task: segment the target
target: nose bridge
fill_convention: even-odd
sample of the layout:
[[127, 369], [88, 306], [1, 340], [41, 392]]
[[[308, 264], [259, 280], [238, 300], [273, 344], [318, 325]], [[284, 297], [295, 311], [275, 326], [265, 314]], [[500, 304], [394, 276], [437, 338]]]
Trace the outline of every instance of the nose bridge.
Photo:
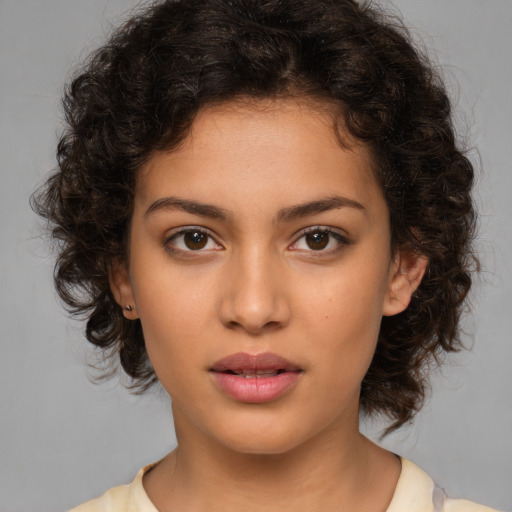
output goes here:
[[256, 242], [241, 248], [233, 254], [227, 270], [226, 286], [222, 302], [221, 312], [222, 320], [227, 327], [239, 327], [252, 334], [256, 334], [264, 330], [281, 327], [287, 323], [289, 316], [289, 306], [286, 300], [285, 292], [280, 274], [280, 261], [277, 254], [264, 244]]

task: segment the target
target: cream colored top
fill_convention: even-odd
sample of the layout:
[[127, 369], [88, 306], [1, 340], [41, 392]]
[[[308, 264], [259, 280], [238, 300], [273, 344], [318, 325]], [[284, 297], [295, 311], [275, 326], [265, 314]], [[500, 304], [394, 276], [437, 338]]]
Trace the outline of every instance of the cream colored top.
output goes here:
[[[402, 458], [402, 470], [391, 502], [386, 512], [499, 512], [493, 509], [466, 500], [450, 499], [446, 497], [442, 489], [434, 484], [430, 477], [410, 461]], [[116, 487], [108, 491], [100, 497], [87, 502], [71, 510], [70, 512], [159, 512], [150, 500], [145, 491], [142, 482], [142, 478], [145, 472], [152, 468], [154, 463], [141, 469], [133, 481], [129, 484]]]

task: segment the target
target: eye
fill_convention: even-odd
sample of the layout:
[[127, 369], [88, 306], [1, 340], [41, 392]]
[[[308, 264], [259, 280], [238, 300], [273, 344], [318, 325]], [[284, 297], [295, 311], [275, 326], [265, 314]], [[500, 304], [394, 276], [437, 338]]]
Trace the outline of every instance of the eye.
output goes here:
[[290, 248], [292, 250], [322, 252], [334, 252], [343, 245], [347, 245], [349, 243], [347, 239], [339, 233], [333, 230], [325, 228], [315, 227], [307, 230], [294, 242]]
[[213, 238], [210, 234], [203, 230], [198, 228], [188, 228], [181, 230], [167, 238], [164, 244], [165, 246], [170, 248], [175, 251], [187, 252], [194, 251], [199, 251], [220, 250], [222, 248]]

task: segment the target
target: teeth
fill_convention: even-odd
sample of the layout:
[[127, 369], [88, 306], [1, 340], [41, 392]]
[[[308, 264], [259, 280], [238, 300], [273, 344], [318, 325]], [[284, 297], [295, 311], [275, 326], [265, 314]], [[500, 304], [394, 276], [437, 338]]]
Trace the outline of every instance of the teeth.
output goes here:
[[247, 370], [243, 370], [241, 371], [237, 371], [234, 373], [238, 376], [246, 378], [257, 378], [272, 377], [276, 376], [280, 373], [279, 372], [275, 370], [263, 370], [259, 371]]

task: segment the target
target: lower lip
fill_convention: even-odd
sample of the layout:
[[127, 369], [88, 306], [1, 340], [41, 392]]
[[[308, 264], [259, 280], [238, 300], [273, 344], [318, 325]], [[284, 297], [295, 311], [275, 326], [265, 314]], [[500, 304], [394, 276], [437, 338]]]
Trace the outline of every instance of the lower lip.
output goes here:
[[288, 391], [298, 380], [301, 374], [300, 372], [286, 372], [270, 377], [261, 377], [249, 378], [241, 377], [231, 374], [219, 372], [211, 372], [218, 387], [227, 395], [240, 402], [249, 403], [264, 403], [276, 400]]

